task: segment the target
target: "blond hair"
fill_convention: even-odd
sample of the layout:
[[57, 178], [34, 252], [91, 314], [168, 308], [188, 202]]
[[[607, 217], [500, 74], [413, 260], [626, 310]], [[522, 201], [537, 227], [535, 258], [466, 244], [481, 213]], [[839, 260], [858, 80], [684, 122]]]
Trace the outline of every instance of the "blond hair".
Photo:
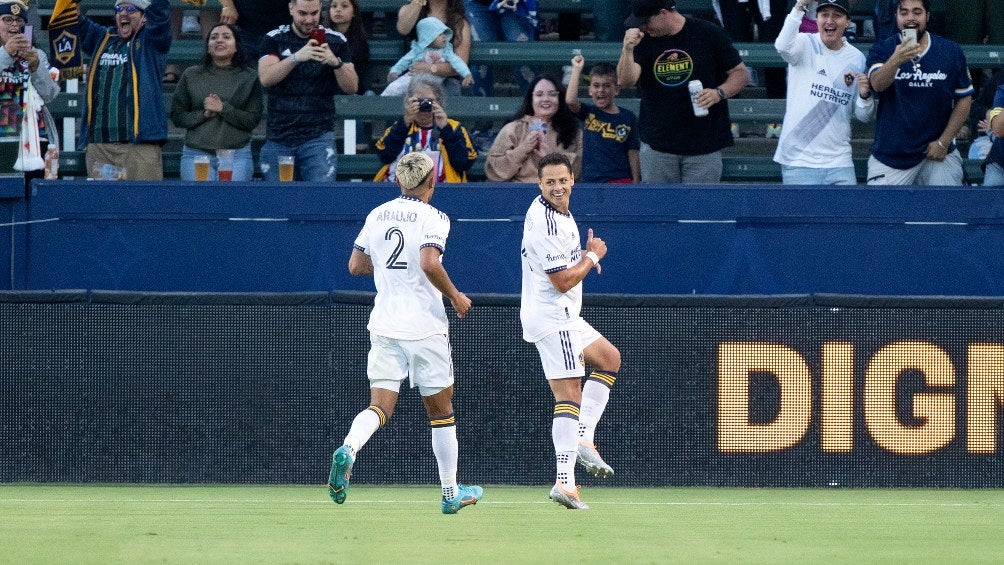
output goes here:
[[433, 170], [434, 164], [431, 158], [424, 152], [419, 151], [405, 154], [398, 161], [395, 173], [397, 182], [402, 189], [406, 191], [412, 191], [421, 185]]

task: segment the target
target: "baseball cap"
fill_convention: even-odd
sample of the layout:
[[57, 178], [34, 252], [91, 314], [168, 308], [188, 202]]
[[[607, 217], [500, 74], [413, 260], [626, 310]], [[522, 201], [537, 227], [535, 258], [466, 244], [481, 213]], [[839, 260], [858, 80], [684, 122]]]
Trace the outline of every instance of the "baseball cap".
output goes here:
[[0, 3], [0, 15], [12, 15], [26, 19], [28, 10], [26, 4], [19, 1], [4, 1]]
[[629, 17], [625, 19], [624, 23], [626, 27], [631, 28], [637, 27], [645, 23], [650, 17], [655, 15], [663, 9], [672, 10], [676, 10], [676, 0], [632, 0], [631, 4], [632, 12]]
[[817, 0], [817, 11], [829, 6], [833, 7], [841, 11], [850, 18], [851, 14], [849, 0]]

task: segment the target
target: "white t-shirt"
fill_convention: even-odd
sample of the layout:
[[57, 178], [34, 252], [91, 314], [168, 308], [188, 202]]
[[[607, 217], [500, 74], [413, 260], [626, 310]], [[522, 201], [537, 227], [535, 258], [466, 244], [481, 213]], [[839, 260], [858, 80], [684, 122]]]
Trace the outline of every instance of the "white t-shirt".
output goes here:
[[875, 96], [863, 101], [859, 96], [856, 75], [864, 72], [866, 59], [862, 52], [844, 40], [842, 48], [834, 52], [825, 46], [817, 33], [798, 33], [802, 14], [794, 10], [787, 17], [775, 45], [784, 60], [789, 63], [788, 70], [786, 108], [783, 125], [774, 160], [782, 165], [813, 168], [853, 167], [852, 152], [850, 142], [852, 113], [861, 121], [868, 121], [873, 113]]
[[531, 203], [526, 215], [521, 249], [522, 265], [522, 283], [520, 317], [522, 324], [524, 341], [535, 342], [548, 335], [560, 331], [574, 328], [580, 315], [582, 298], [582, 281], [567, 292], [561, 293], [553, 286], [548, 275], [568, 268], [581, 261], [580, 236], [572, 214], [562, 214], [545, 201], [540, 195]]
[[406, 340], [420, 340], [435, 334], [448, 334], [448, 322], [441, 292], [432, 285], [420, 266], [420, 250], [428, 245], [444, 251], [450, 228], [449, 218], [432, 206], [412, 197], [402, 196], [377, 207], [367, 216], [364, 226], [355, 240], [354, 247], [370, 256], [374, 269], [374, 280], [377, 292], [374, 307], [367, 327], [371, 333], [391, 338]]

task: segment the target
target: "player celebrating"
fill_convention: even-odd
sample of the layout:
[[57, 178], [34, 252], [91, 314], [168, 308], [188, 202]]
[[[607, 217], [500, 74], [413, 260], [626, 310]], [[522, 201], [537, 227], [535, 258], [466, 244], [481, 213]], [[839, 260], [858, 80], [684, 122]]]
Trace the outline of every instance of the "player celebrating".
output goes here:
[[[570, 509], [588, 509], [580, 499], [574, 476], [576, 459], [592, 474], [604, 478], [614, 475], [613, 469], [603, 461], [594, 445], [595, 428], [604, 410], [620, 366], [620, 352], [580, 316], [582, 297], [582, 281], [593, 267], [600, 273], [600, 261], [607, 251], [606, 244], [589, 229], [585, 255], [581, 249], [578, 228], [569, 210], [570, 197], [574, 183], [571, 163], [562, 153], [549, 153], [538, 162], [538, 178], [541, 195], [532, 202], [525, 218], [522, 246], [522, 290], [520, 315], [524, 339], [537, 347], [545, 374], [555, 399], [552, 424], [552, 437], [556, 454], [556, 483], [550, 491], [551, 500]], [[585, 362], [594, 368], [582, 386]]]
[[372, 340], [367, 369], [371, 389], [371, 404], [354, 418], [343, 445], [334, 452], [328, 482], [329, 495], [338, 504], [344, 503], [347, 495], [351, 470], [357, 453], [375, 432], [389, 420], [397, 401], [402, 381], [410, 375], [411, 387], [418, 387], [430, 420], [433, 450], [437, 461], [442, 489], [441, 511], [453, 515], [466, 506], [476, 504], [483, 494], [482, 487], [459, 485], [457, 481], [458, 443], [452, 401], [454, 378], [448, 335], [448, 322], [442, 298], [445, 294], [461, 319], [471, 307], [471, 300], [455, 287], [440, 261], [450, 229], [449, 217], [428, 204], [435, 189], [434, 164], [427, 154], [416, 151], [401, 157], [395, 174], [402, 196], [373, 209], [355, 241], [348, 267], [352, 275], [373, 275], [377, 292], [368, 325]]

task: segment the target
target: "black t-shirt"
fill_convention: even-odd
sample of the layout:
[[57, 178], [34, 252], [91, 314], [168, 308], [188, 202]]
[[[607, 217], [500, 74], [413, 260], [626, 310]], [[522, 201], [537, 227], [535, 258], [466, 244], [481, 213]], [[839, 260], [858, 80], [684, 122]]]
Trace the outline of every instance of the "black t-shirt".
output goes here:
[[[344, 93], [338, 85], [333, 68], [315, 61], [305, 61], [299, 63], [284, 80], [273, 86], [265, 89], [268, 99], [267, 124], [267, 138], [288, 145], [297, 145], [334, 129], [335, 123], [335, 108], [333, 96]], [[302, 48], [310, 38], [301, 38], [292, 31], [290, 25], [284, 25], [269, 32], [262, 40], [260, 46], [262, 56], [273, 55], [283, 59]], [[328, 29], [326, 35], [331, 51], [345, 63], [351, 62], [351, 51], [343, 35]]]
[[742, 60], [723, 29], [712, 23], [688, 17], [682, 30], [677, 35], [657, 37], [645, 36], [634, 50], [634, 60], [642, 67], [638, 85], [641, 92], [639, 119], [641, 140], [659, 151], [681, 155], [701, 155], [714, 152], [734, 144], [730, 130], [730, 121], [727, 102], [716, 104], [710, 108], [708, 117], [697, 118], [693, 113], [688, 86], [691, 80], [700, 80], [704, 88], [715, 88], [725, 81], [728, 70], [740, 64]]
[[256, 45], [259, 38], [282, 23], [290, 21], [289, 4], [288, 0], [233, 0], [239, 17], [236, 25], [252, 35]]

